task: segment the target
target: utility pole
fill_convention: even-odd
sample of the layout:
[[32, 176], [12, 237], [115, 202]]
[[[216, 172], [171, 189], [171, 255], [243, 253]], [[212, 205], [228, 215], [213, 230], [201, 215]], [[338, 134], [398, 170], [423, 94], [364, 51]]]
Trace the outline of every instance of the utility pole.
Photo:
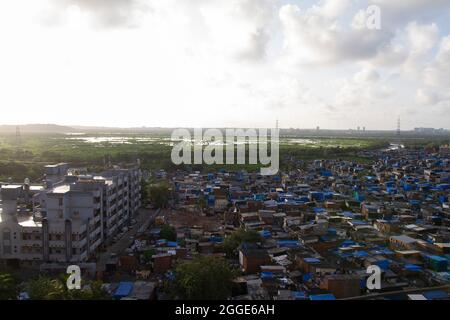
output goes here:
[[15, 144], [16, 152], [18, 155], [21, 147], [21, 138], [20, 127], [18, 126], [16, 126], [15, 139]]

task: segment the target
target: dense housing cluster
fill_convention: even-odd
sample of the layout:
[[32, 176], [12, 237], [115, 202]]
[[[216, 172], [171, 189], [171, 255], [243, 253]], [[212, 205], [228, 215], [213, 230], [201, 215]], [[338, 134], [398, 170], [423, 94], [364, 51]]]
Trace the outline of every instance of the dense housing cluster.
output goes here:
[[[36, 265], [51, 267], [75, 262], [81, 264], [83, 271], [104, 281], [104, 287], [114, 299], [163, 299], [183, 297], [179, 287], [173, 286], [187, 269], [202, 275], [203, 270], [193, 268], [179, 268], [184, 264], [206, 257], [224, 261], [233, 273], [232, 284], [226, 298], [240, 300], [272, 299], [277, 300], [322, 300], [356, 298], [448, 299], [450, 230], [450, 176], [448, 148], [444, 147], [437, 152], [399, 148], [365, 152], [359, 155], [369, 157], [365, 163], [345, 160], [325, 160], [305, 161], [290, 159], [292, 170], [268, 176], [242, 171], [219, 170], [211, 173], [185, 170], [142, 172], [137, 168], [108, 170], [100, 174], [89, 174], [80, 169], [71, 169], [65, 164], [47, 166], [45, 184], [3, 184], [1, 188], [0, 257], [3, 264]], [[381, 288], [367, 288], [368, 269], [371, 265], [381, 269]], [[145, 209], [140, 205], [141, 181], [150, 179], [153, 190], [147, 196]], [[156, 192], [159, 184], [166, 192]]]

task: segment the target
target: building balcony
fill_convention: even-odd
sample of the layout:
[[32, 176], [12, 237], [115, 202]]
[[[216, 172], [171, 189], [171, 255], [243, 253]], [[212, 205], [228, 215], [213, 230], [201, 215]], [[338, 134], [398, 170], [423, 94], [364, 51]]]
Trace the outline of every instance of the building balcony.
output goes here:
[[72, 242], [72, 246], [75, 248], [81, 248], [85, 245], [87, 244], [87, 239], [85, 238], [81, 239], [83, 240], [74, 241]]
[[66, 242], [63, 240], [50, 240], [49, 243], [49, 247], [52, 248], [65, 248], [66, 246]]
[[21, 243], [26, 246], [41, 246], [42, 244], [42, 240], [40, 239], [28, 239], [24, 240], [21, 240]]

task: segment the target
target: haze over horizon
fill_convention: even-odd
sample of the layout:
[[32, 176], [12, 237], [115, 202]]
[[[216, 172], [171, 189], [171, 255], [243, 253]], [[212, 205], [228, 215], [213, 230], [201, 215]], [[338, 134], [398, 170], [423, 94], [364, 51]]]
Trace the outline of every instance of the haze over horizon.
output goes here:
[[[121, 127], [272, 127], [278, 118], [282, 128], [313, 128], [354, 129], [358, 126], [373, 130], [395, 130], [398, 116], [404, 131], [419, 127], [450, 128], [450, 27], [447, 21], [450, 11], [448, 0], [427, 1], [423, 0], [325, 0], [321, 1], [275, 0], [194, 0], [187, 2], [171, 0], [17, 0], [0, 2], [0, 37], [3, 43], [0, 53], [0, 104], [5, 111], [0, 122], [4, 124], [52, 123], [71, 126]], [[381, 6], [382, 30], [368, 30], [364, 25], [365, 11], [369, 4]]]
[[[38, 128], [42, 131], [52, 132], [52, 128], [56, 128], [60, 131], [72, 129], [76, 132], [84, 130], [95, 131], [103, 129], [118, 130], [132, 130], [173, 129], [181, 127], [155, 126], [134, 126], [130, 127], [122, 126], [94, 126], [70, 124], [65, 125], [61, 124], [41, 123], [29, 123], [25, 124], [0, 124], [0, 132], [8, 128], [10, 132], [16, 132], [17, 127], [28, 129], [28, 131], [32, 132], [34, 128]], [[318, 127], [321, 131], [347, 131], [352, 130], [352, 131], [383, 132], [381, 131], [390, 132], [396, 132], [398, 128], [384, 129], [370, 128], [360, 127], [359, 129], [356, 127], [352, 127], [344, 129]], [[288, 127], [278, 126], [282, 130], [316, 131], [317, 127], [313, 128]], [[230, 128], [230, 129], [253, 128], [263, 128], [265, 127], [250, 127], [252, 126], [242, 127], [225, 126], [216, 128], [223, 129]], [[413, 128], [403, 128], [400, 130], [404, 132], [409, 131], [413, 131], [417, 128], [426, 128], [424, 127], [415, 127]], [[189, 127], [187, 126], [182, 128], [194, 129], [195, 128], [201, 128], [203, 129], [214, 128], [209, 126], [199, 127]], [[450, 129], [446, 128], [431, 128], [437, 130], [444, 130], [444, 133], [449, 133]], [[276, 125], [270, 125], [265, 128], [273, 128]]]

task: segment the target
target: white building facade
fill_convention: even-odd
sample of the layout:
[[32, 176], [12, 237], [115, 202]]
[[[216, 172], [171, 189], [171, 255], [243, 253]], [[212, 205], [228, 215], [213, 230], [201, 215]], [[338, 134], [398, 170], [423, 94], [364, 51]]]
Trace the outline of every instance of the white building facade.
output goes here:
[[85, 262], [95, 255], [100, 246], [106, 243], [124, 227], [129, 225], [132, 218], [137, 212], [141, 205], [141, 172], [139, 168], [110, 170], [97, 175], [67, 175], [68, 167], [65, 163], [46, 167], [47, 177], [45, 186], [13, 185], [3, 185], [0, 190], [1, 197], [0, 208], [0, 259], [1, 263], [23, 265], [47, 262]]

